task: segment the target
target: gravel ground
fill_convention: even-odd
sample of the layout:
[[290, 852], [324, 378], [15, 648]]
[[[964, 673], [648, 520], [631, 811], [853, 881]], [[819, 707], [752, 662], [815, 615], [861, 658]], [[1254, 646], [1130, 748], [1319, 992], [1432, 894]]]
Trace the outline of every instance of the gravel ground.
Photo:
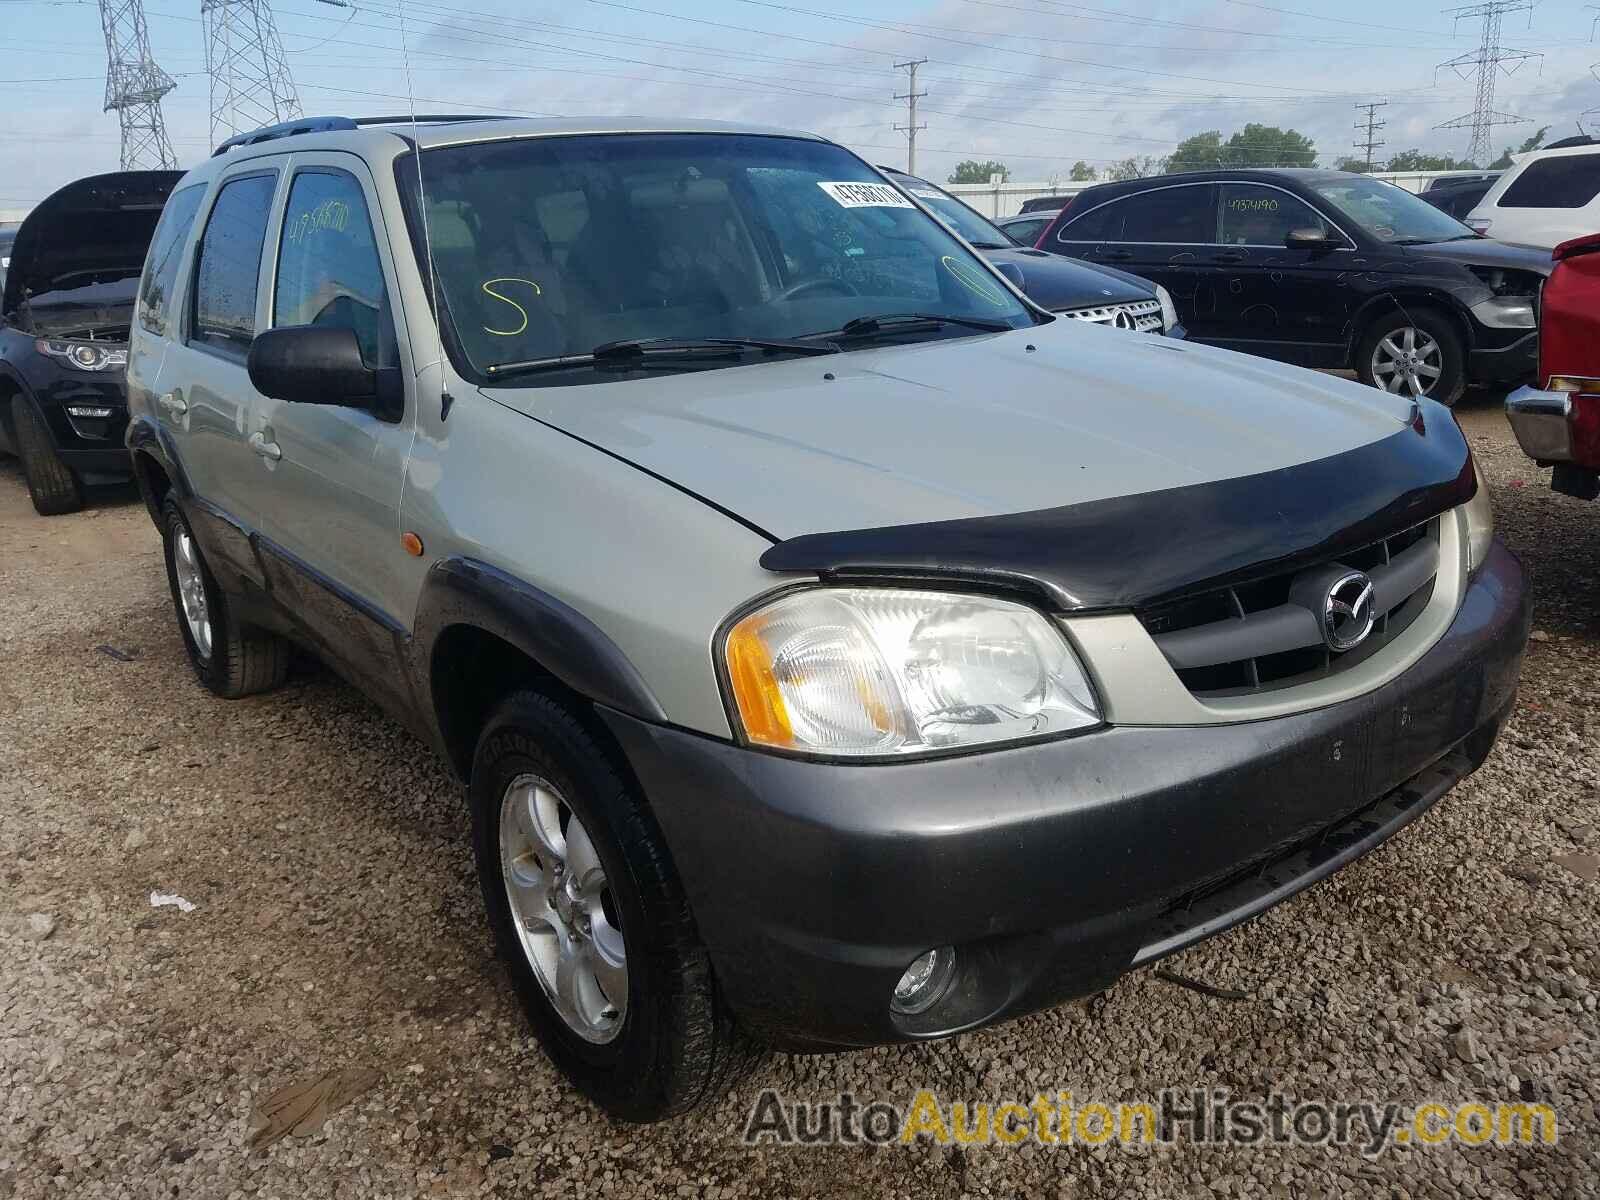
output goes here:
[[[231, 704], [211, 698], [191, 679], [171, 612], [155, 531], [130, 495], [112, 494], [81, 515], [43, 520], [31, 512], [14, 462], [0, 463], [0, 1163], [0, 1197], [566, 1195], [583, 1185], [621, 1196], [1599, 1196], [1600, 885], [1555, 861], [1579, 849], [1599, 850], [1600, 508], [1550, 494], [1547, 477], [1519, 455], [1496, 403], [1478, 398], [1461, 415], [1492, 484], [1502, 532], [1534, 574], [1538, 611], [1517, 714], [1487, 765], [1417, 824], [1374, 854], [1262, 919], [1168, 961], [1167, 967], [1243, 998], [1209, 996], [1139, 972], [1101, 997], [940, 1044], [825, 1057], [771, 1056], [717, 1106], [670, 1124], [645, 1129], [612, 1125], [563, 1083], [526, 1034], [491, 954], [471, 864], [462, 791], [418, 744], [335, 678], [307, 670], [278, 693]], [[1554, 1148], [1398, 1148], [1371, 1160], [1350, 1149], [1298, 1148], [744, 1148], [737, 1135], [763, 1086], [817, 1101], [844, 1091], [905, 1106], [924, 1085], [945, 1098], [1006, 1099], [1069, 1088], [1080, 1101], [1147, 1098], [1163, 1087], [1226, 1087], [1242, 1098], [1278, 1090], [1323, 1099], [1549, 1100], [1563, 1133]], [[378, 1071], [378, 1084], [314, 1131], [250, 1153], [251, 1113], [270, 1092], [341, 1067]], [[179, 894], [195, 909], [151, 908], [151, 891]]]

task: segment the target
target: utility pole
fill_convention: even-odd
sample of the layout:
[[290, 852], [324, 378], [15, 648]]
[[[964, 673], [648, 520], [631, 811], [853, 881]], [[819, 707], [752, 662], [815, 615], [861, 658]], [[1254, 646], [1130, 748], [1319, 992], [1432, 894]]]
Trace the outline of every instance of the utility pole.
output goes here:
[[269, 0], [201, 0], [201, 14], [205, 39], [206, 67], [210, 80], [211, 137], [214, 141], [303, 115], [281, 42], [277, 33]]
[[154, 61], [150, 49], [142, 0], [100, 0], [99, 6], [108, 59], [107, 76], [103, 111], [117, 111], [121, 130], [121, 166], [123, 170], [176, 168], [177, 164], [160, 106], [162, 98], [177, 85]]
[[1479, 48], [1441, 64], [1436, 70], [1450, 69], [1464, 79], [1476, 77], [1476, 101], [1473, 111], [1436, 126], [1440, 129], [1471, 129], [1467, 160], [1483, 166], [1494, 156], [1489, 137], [1491, 128], [1498, 125], [1526, 123], [1528, 119], [1494, 110], [1494, 94], [1498, 75], [1503, 69], [1508, 75], [1526, 61], [1544, 57], [1538, 52], [1505, 49], [1499, 41], [1504, 14], [1526, 11], [1531, 14], [1536, 0], [1489, 0], [1484, 2], [1444, 11], [1458, 22], [1465, 19], [1482, 19], [1482, 35]]
[[1377, 148], [1384, 146], [1386, 142], [1375, 139], [1376, 131], [1386, 126], [1386, 122], [1375, 119], [1377, 110], [1388, 105], [1386, 100], [1355, 105], [1354, 107], [1365, 112], [1365, 120], [1356, 122], [1355, 129], [1359, 132], [1364, 130], [1365, 139], [1354, 144], [1356, 149], [1364, 149], [1364, 161], [1366, 172], [1371, 173], [1374, 168], [1373, 151]]
[[918, 100], [926, 96], [927, 92], [918, 92], [916, 87], [917, 69], [928, 61], [926, 58], [895, 64], [895, 69], [908, 69], [908, 92], [904, 94], [896, 94], [893, 98], [897, 100], [904, 99], [908, 101], [908, 123], [903, 126], [897, 124], [894, 128], [898, 131], [904, 130], [907, 134], [907, 173], [915, 175], [916, 171], [916, 138], [918, 130], [926, 128], [926, 124], [918, 125], [916, 118]]

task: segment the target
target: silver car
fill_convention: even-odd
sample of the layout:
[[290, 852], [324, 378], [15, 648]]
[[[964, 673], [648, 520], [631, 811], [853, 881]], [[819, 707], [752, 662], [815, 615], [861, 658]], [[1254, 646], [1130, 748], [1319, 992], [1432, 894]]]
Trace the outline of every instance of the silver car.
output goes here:
[[1530, 618], [1520, 567], [1499, 544], [1467, 444], [1443, 407], [1215, 349], [1050, 316], [950, 230], [844, 147], [803, 134], [714, 123], [317, 118], [233, 138], [174, 190], [148, 255], [129, 352], [130, 446], [149, 512], [161, 529], [178, 628], [200, 683], [233, 698], [282, 682], [293, 643], [314, 652], [433, 746], [466, 781], [487, 921], [534, 1030], [579, 1088], [619, 1118], [653, 1121], [715, 1096], [753, 1043], [817, 1050], [936, 1038], [1061, 1002], [1250, 917], [1334, 871], [1415, 819], [1485, 758], [1512, 703]]

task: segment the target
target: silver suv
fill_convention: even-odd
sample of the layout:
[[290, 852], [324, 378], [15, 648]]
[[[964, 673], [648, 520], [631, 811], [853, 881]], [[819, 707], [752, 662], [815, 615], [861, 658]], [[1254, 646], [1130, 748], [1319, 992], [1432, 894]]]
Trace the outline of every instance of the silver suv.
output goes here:
[[716, 124], [321, 118], [232, 139], [174, 190], [150, 250], [130, 346], [130, 447], [150, 513], [162, 529], [179, 630], [201, 683], [232, 698], [281, 682], [292, 642], [317, 654], [436, 748], [467, 782], [487, 919], [530, 1020], [553, 1060], [613, 1115], [656, 1120], [711, 1096], [751, 1044], [836, 1048], [941, 1037], [1104, 988], [1119, 975], [1244, 920], [1332, 872], [1413, 820], [1484, 759], [1512, 703], [1530, 617], [1520, 567], [1493, 537], [1488, 499], [1461, 433], [1442, 407], [1214, 349], [1052, 318], [882, 174], [837, 144], [803, 134]]

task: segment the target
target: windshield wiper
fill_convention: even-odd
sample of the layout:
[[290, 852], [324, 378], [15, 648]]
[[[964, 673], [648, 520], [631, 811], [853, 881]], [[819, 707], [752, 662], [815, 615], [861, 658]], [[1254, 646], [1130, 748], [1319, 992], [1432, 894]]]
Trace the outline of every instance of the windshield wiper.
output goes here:
[[937, 329], [945, 325], [958, 325], [986, 332], [1005, 332], [1014, 328], [1009, 323], [988, 319], [921, 313], [897, 313], [853, 318], [842, 326], [835, 336], [855, 339], [882, 334], [906, 333]]
[[831, 343], [778, 338], [722, 337], [692, 338], [654, 337], [613, 341], [595, 347], [590, 353], [598, 360], [608, 361], [636, 356], [675, 355], [688, 357], [748, 349], [813, 356], [839, 352]]
[[767, 338], [722, 337], [700, 338], [655, 337], [618, 340], [600, 344], [588, 352], [491, 365], [484, 369], [486, 374], [496, 379], [519, 375], [549, 372], [585, 367], [619, 366], [654, 366], [741, 358], [746, 350], [757, 349], [770, 352], [810, 356], [838, 353], [840, 349], [830, 342]]

